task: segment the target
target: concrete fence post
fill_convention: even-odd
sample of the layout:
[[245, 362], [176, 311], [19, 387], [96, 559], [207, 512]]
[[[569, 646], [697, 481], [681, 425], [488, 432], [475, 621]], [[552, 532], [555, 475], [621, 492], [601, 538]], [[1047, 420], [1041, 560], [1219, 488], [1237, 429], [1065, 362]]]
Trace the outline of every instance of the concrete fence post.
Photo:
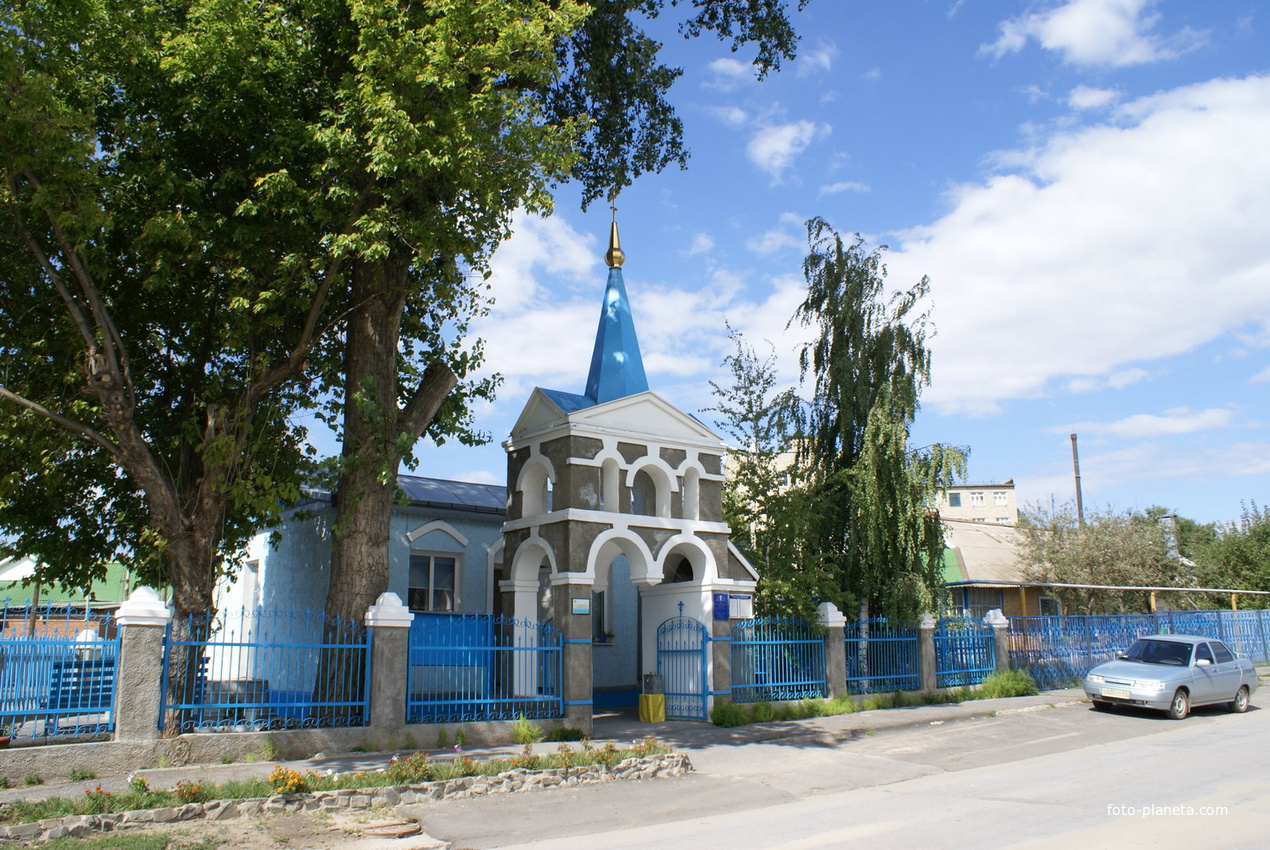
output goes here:
[[140, 587], [117, 609], [116, 620], [121, 633], [117, 672], [114, 716], [116, 741], [149, 742], [158, 740], [162, 697], [161, 690], [165, 632], [172, 616], [171, 610], [152, 587]]
[[936, 624], [933, 617], [928, 612], [923, 617], [919, 625], [918, 638], [918, 646], [920, 685], [921, 690], [928, 692], [933, 692], [937, 690], [936, 655], [934, 639], [934, 633]]
[[364, 616], [364, 624], [371, 631], [372, 645], [369, 725], [380, 739], [389, 739], [401, 733], [406, 721], [406, 691], [408, 670], [409, 630], [414, 616], [395, 593], [385, 592], [380, 595]]
[[993, 628], [996, 659], [996, 670], [1001, 671], [1010, 670], [1008, 628], [1009, 630], [1009, 621], [1000, 609], [991, 609], [984, 618], [984, 622]]
[[824, 639], [825, 672], [827, 685], [827, 697], [839, 697], [847, 695], [847, 669], [845, 639], [845, 630], [846, 618], [834, 604], [829, 602], [822, 602], [818, 607], [819, 622], [826, 628]]

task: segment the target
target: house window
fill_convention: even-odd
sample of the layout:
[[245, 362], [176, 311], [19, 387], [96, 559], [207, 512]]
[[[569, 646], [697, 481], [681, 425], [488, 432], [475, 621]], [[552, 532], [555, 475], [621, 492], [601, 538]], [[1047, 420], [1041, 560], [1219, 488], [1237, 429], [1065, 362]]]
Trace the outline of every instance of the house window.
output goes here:
[[996, 523], [1001, 524], [1010, 524], [1011, 520], [1009, 517], [997, 517], [995, 520]]
[[592, 642], [603, 643], [610, 642], [611, 638], [606, 613], [606, 591], [592, 592], [591, 618], [592, 622]]
[[999, 506], [1003, 506], [1007, 505], [1007, 492], [994, 492], [994, 505]]
[[408, 593], [408, 607], [414, 611], [450, 612], [455, 610], [455, 598], [457, 567], [457, 558], [452, 555], [438, 555], [410, 553], [410, 581]]
[[980, 492], [972, 492], [970, 495], [970, 504], [973, 506], [981, 506], [985, 504], [984, 493]]
[[948, 503], [950, 507], [958, 508], [962, 506], [961, 501], [961, 493], [948, 493]]
[[987, 522], [986, 518], [982, 517], [975, 517], [971, 519], [972, 522], [981, 523], [985, 523]]

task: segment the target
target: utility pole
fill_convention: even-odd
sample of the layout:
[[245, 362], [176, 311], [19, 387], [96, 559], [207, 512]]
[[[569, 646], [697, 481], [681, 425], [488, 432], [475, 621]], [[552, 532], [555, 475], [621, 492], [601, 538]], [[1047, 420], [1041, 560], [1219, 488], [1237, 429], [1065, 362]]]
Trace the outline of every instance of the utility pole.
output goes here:
[[1072, 447], [1072, 454], [1075, 483], [1076, 504], [1078, 520], [1079, 525], [1084, 527], [1083, 502], [1077, 444], [1077, 434], [1074, 433], [1070, 435]]

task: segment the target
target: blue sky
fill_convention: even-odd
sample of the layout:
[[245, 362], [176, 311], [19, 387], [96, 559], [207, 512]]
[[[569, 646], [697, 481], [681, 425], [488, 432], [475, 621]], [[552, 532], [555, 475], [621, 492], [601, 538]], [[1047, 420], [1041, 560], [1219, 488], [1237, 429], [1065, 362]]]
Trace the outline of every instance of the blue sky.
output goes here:
[[[757, 83], [745, 57], [704, 39], [686, 43], [666, 28], [668, 58], [686, 70], [672, 94], [693, 156], [688, 170], [643, 178], [618, 199], [628, 289], [652, 390], [711, 423], [709, 380], [720, 378], [728, 321], [756, 345], [772, 342], [786, 383], [797, 382], [796, 352], [804, 333], [785, 326], [801, 296], [806, 219], [819, 214], [842, 233], [886, 245], [890, 281], [899, 286], [930, 276], [934, 370], [914, 432], [918, 444], [940, 441], [970, 446], [969, 481], [1015, 480], [1021, 502], [1072, 499], [1070, 433], [1079, 433], [1085, 504], [1126, 508], [1162, 504], [1201, 521], [1234, 519], [1246, 499], [1266, 503], [1270, 469], [1270, 78], [1270, 8], [1255, 2], [1100, 0], [1034, 3], [815, 0], [794, 19], [802, 37], [799, 60]], [[479, 424], [495, 438], [485, 449], [421, 446], [418, 474], [502, 483], [506, 466], [501, 446], [533, 386], [582, 392], [605, 280], [603, 259], [610, 212], [600, 203], [583, 215], [574, 190], [564, 186], [549, 219], [516, 218], [513, 237], [494, 259], [493, 312], [476, 328], [487, 343], [489, 365], [506, 379], [496, 402], [477, 410]]]

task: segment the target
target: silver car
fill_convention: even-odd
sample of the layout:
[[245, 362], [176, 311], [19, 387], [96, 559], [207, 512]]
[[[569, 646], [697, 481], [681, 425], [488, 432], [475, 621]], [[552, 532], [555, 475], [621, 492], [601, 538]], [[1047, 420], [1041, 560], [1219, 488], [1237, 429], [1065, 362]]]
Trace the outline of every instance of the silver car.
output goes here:
[[1243, 712], [1248, 709], [1250, 696], [1258, 686], [1258, 675], [1251, 661], [1234, 653], [1222, 641], [1202, 636], [1161, 634], [1141, 638], [1115, 660], [1095, 667], [1084, 678], [1084, 690], [1096, 708], [1103, 709], [1113, 705], [1133, 705], [1165, 711], [1174, 719], [1185, 719], [1193, 706], [1226, 703], [1231, 711]]

